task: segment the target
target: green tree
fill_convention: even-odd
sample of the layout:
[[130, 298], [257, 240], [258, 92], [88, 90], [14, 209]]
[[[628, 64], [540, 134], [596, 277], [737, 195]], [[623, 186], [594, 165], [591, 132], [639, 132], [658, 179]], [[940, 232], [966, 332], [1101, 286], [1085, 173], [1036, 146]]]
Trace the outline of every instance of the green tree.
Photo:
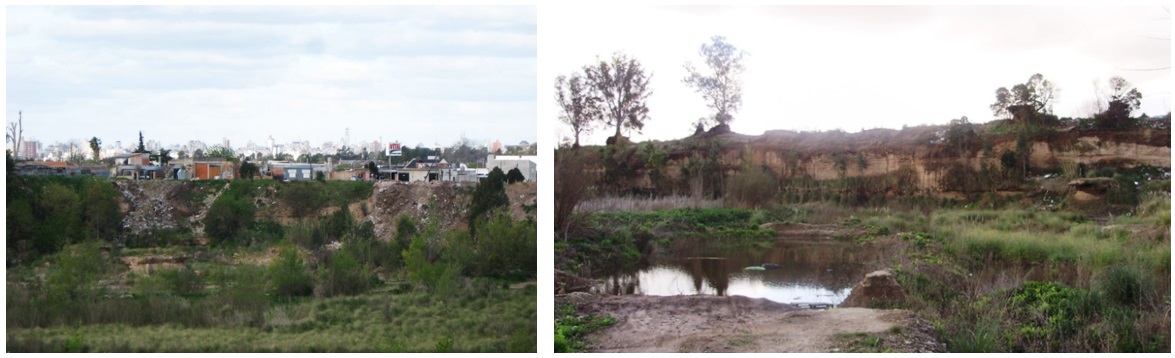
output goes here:
[[94, 161], [99, 161], [100, 159], [101, 140], [94, 136], [89, 141], [89, 146], [92, 152]]
[[486, 178], [482, 179], [475, 190], [471, 200], [467, 220], [469, 224], [470, 233], [472, 234], [476, 231], [476, 227], [480, 221], [484, 220], [486, 216], [493, 208], [509, 206], [509, 200], [505, 192], [506, 176], [499, 167], [495, 167]]
[[1140, 92], [1124, 79], [1120, 77], [1114, 77], [1109, 80], [1111, 93], [1107, 97], [1108, 105], [1104, 111], [1095, 115], [1094, 122], [1097, 128], [1102, 129], [1128, 129], [1137, 127], [1139, 122], [1136, 118], [1131, 117], [1131, 113], [1139, 108], [1142, 96]]
[[741, 103], [741, 89], [742, 83], [739, 77], [745, 69], [742, 60], [747, 54], [727, 42], [724, 36], [712, 36], [712, 44], [702, 44], [699, 53], [710, 69], [712, 73], [703, 73], [687, 62], [684, 67], [690, 74], [681, 81], [697, 90], [707, 102], [707, 106], [713, 109], [717, 112], [713, 118], [719, 125], [727, 125], [733, 118], [733, 113], [737, 111]]
[[599, 116], [599, 108], [595, 97], [591, 95], [592, 90], [589, 85], [579, 73], [573, 73], [569, 78], [560, 74], [556, 79], [556, 99], [562, 111], [559, 119], [572, 127], [574, 138], [573, 148], [580, 148], [580, 134], [588, 134], [593, 130], [594, 124]]
[[235, 163], [239, 159], [232, 149], [228, 147], [218, 145], [211, 148], [207, 151], [203, 153], [203, 157], [214, 158], [222, 158]]
[[1056, 96], [1059, 91], [1051, 82], [1045, 79], [1040, 73], [1031, 76], [1027, 82], [1014, 85], [1010, 91], [1005, 87], [1000, 87], [996, 92], [996, 102], [989, 106], [995, 116], [1000, 117], [1032, 115], [1040, 113], [1051, 113], [1053, 104], [1056, 100]]
[[641, 131], [648, 116], [648, 108], [646, 102], [651, 92], [648, 86], [652, 75], [646, 75], [642, 66], [636, 59], [630, 58], [621, 53], [615, 53], [610, 61], [601, 60], [597, 65], [585, 67], [584, 71], [589, 85], [592, 89], [592, 101], [599, 103], [603, 118], [603, 122], [616, 128], [615, 135], [611, 140], [612, 143], [620, 143], [624, 129]]
[[343, 146], [337, 150], [336, 155], [341, 159], [355, 159], [356, 155], [351, 147]]
[[516, 167], [507, 172], [506, 177], [506, 183], [511, 184], [525, 181], [525, 177], [522, 173], [521, 170]]
[[170, 150], [161, 148], [159, 154], [151, 155], [151, 159], [165, 166], [173, 159], [174, 159], [171, 155]]
[[83, 203], [83, 217], [88, 238], [110, 241], [116, 237], [120, 228], [122, 217], [118, 201], [120, 193], [104, 181], [96, 180], [87, 181]]
[[253, 163], [246, 160], [241, 164], [239, 171], [240, 171], [240, 178], [245, 179], [252, 179], [260, 175], [260, 171], [258, 167]]
[[375, 162], [373, 161], [367, 163], [367, 169], [371, 175], [371, 178], [376, 179], [379, 177], [380, 173], [379, 174], [379, 169]]
[[139, 133], [139, 140], [137, 148], [134, 153], [149, 153], [149, 151], [145, 148], [144, 141], [144, 137], [141, 131]]

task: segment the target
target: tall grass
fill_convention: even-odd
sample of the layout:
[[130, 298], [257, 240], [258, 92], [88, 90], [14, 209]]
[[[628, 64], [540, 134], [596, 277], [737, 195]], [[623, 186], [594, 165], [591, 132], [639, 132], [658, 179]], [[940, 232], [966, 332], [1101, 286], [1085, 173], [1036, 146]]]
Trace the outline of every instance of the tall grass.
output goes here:
[[62, 352], [71, 350], [95, 352], [378, 352], [389, 351], [428, 352], [437, 351], [438, 343], [454, 352], [536, 352], [536, 310], [537, 290], [532, 286], [526, 289], [502, 289], [486, 286], [465, 291], [450, 300], [440, 300], [424, 292], [397, 294], [383, 292], [287, 304], [267, 310], [268, 320], [259, 326], [197, 328], [180, 325], [162, 325], [140, 326], [124, 324], [101, 324], [36, 328], [8, 328], [7, 333], [7, 350], [15, 352]]

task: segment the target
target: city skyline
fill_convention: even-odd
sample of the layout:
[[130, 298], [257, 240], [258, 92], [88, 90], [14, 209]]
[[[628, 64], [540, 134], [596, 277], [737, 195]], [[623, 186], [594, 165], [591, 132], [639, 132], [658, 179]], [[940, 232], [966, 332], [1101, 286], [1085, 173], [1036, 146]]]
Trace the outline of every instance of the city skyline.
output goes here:
[[14, 122], [21, 111], [26, 137], [50, 143], [99, 137], [104, 143], [137, 141], [138, 132], [164, 143], [177, 143], [195, 139], [233, 142], [264, 141], [270, 134], [281, 141], [338, 142], [348, 127], [354, 140], [378, 140], [448, 146], [468, 133], [475, 142], [498, 140], [509, 143], [534, 140], [537, 134], [535, 119], [536, 13], [534, 7], [161, 7], [11, 6], [7, 8], [7, 122]]

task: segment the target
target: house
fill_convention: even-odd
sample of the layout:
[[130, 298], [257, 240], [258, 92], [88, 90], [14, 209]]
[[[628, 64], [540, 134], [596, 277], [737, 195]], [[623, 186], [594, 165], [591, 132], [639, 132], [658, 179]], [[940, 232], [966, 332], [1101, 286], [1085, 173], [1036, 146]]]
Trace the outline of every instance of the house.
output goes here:
[[265, 172], [276, 180], [291, 181], [308, 181], [317, 179], [317, 173], [322, 173], [325, 178], [330, 171], [328, 164], [290, 163], [292, 162], [271, 162], [267, 164]]
[[161, 179], [166, 177], [170, 170], [152, 163], [148, 153], [125, 153], [116, 155], [112, 157], [115, 166], [114, 171], [114, 176], [134, 179]]
[[14, 169], [18, 175], [93, 175], [105, 178], [110, 177], [110, 169], [102, 165], [72, 165], [65, 162], [24, 162], [15, 164]]

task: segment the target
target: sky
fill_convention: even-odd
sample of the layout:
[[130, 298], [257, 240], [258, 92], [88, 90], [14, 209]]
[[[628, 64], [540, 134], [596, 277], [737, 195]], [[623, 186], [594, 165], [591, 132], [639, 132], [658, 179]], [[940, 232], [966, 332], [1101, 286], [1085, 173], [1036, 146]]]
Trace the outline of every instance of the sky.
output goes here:
[[214, 146], [227, 137], [233, 147], [243, 147], [248, 140], [263, 146], [270, 135], [278, 143], [309, 140], [314, 147], [328, 141], [338, 144], [349, 128], [351, 142], [399, 141], [406, 145], [450, 146], [464, 136], [479, 145], [499, 140], [505, 144], [536, 141], [537, 12], [534, 6], [492, 7], [59, 7], [8, 6], [6, 10], [6, 120], [14, 123], [22, 110], [25, 139], [37, 139], [46, 144], [99, 137], [106, 146], [120, 140], [125, 148], [137, 144], [139, 132], [166, 145], [198, 140]]
[[[1053, 113], [1062, 117], [1089, 116], [1095, 97], [1095, 81], [1104, 84], [1113, 76], [1122, 76], [1144, 95], [1138, 114], [1161, 115], [1171, 111], [1171, 27], [1169, 10], [1157, 5], [1141, 6], [897, 7], [840, 6], [706, 7], [632, 7], [620, 12], [608, 8], [540, 7], [539, 119], [553, 123], [541, 130], [553, 141], [573, 135], [569, 126], [558, 122], [560, 111], [555, 100], [554, 80], [619, 51], [637, 59], [652, 74], [649, 118], [642, 132], [625, 134], [636, 140], [672, 140], [693, 134], [693, 121], [713, 114], [699, 93], [682, 82], [687, 61], [705, 69], [699, 48], [717, 34], [744, 52], [743, 103], [730, 126], [734, 132], [756, 135], [775, 129], [811, 131], [840, 129], [851, 133], [867, 129], [939, 124], [964, 116], [976, 124], [996, 119], [990, 109], [996, 89], [1026, 82], [1036, 72], [1060, 89]], [[585, 144], [601, 144], [615, 129], [598, 129], [580, 140]], [[607, 26], [599, 26], [602, 18], [608, 19]]]

